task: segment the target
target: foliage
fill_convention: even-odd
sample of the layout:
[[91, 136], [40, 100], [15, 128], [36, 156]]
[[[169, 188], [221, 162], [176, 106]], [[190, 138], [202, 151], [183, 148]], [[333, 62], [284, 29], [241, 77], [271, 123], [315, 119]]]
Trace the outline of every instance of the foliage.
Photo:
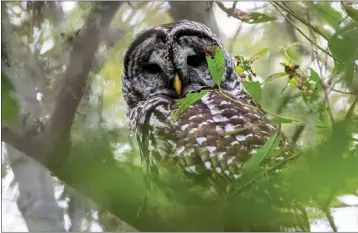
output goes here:
[[255, 171], [259, 166], [262, 161], [273, 152], [278, 145], [281, 139], [281, 135], [280, 132], [277, 132], [272, 135], [262, 147], [257, 151], [253, 157], [246, 162], [243, 166], [243, 172], [246, 173], [251, 173]]
[[242, 83], [245, 89], [255, 100], [259, 102], [261, 99], [262, 90], [261, 92], [261, 86], [260, 82], [256, 81], [253, 82], [243, 81], [243, 83]]
[[358, 59], [358, 46], [356, 42], [358, 37], [358, 23], [352, 22], [347, 25], [343, 27], [338, 28], [336, 32], [328, 41], [328, 45], [330, 50], [335, 58], [335, 65], [334, 72], [337, 74], [344, 73], [345, 81], [349, 84], [351, 84], [354, 71], [358, 69], [358, 65], [354, 62]]
[[225, 64], [225, 59], [223, 51], [218, 47], [213, 47], [209, 48], [206, 48], [206, 59], [208, 66], [209, 71], [214, 82], [219, 86], [221, 85], [222, 80], [224, 72]]
[[186, 97], [178, 100], [175, 105], [175, 109], [172, 111], [171, 118], [171, 122], [175, 122], [189, 107], [203, 97], [207, 92], [207, 90], [203, 90], [199, 92], [191, 93], [187, 94]]

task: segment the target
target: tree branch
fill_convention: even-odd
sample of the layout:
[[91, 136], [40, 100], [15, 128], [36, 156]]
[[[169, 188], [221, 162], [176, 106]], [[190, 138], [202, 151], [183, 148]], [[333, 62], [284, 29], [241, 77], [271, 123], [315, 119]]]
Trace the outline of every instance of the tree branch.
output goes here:
[[78, 105], [83, 95], [84, 88], [86, 84], [87, 78], [93, 61], [94, 55], [99, 45], [102, 32], [108, 28], [114, 15], [120, 4], [119, 2], [104, 2], [100, 3], [96, 3], [84, 27], [77, 37], [70, 55], [69, 63], [65, 72], [59, 81], [59, 91], [56, 96], [53, 110], [50, 116], [46, 130], [43, 136], [43, 147], [39, 158], [34, 158], [43, 163], [56, 166], [53, 162], [63, 161], [65, 158], [55, 158], [56, 152], [61, 150], [61, 156], [68, 154], [70, 130], [75, 116]]
[[358, 94], [351, 92], [342, 91], [337, 89], [332, 88], [331, 91], [332, 91], [344, 94], [351, 95], [358, 95]]
[[250, 19], [250, 14], [246, 12], [239, 10], [241, 9], [233, 8], [226, 8], [223, 3], [219, 1], [215, 1], [215, 2], [219, 7], [222, 10], [229, 16], [231, 16], [237, 19], [242, 20], [246, 20]]
[[18, 131], [2, 123], [1, 131], [1, 135], [2, 141], [10, 144], [15, 148], [24, 153], [28, 153], [30, 155], [36, 155], [37, 151], [38, 151], [38, 147], [37, 143], [32, 141], [26, 134], [18, 132]]

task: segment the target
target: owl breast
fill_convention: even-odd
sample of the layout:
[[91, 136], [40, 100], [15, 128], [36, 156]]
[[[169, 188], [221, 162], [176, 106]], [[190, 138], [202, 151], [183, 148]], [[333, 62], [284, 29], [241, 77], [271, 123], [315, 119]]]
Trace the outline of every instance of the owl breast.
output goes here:
[[[170, 116], [175, 102], [163, 99], [150, 111], [146, 111], [151, 115], [146, 118], [148, 127], [141, 127], [138, 133], [143, 148], [147, 144], [148, 151], [142, 155], [155, 158], [159, 163], [168, 160], [173, 160], [184, 172], [199, 175], [206, 173], [213, 174], [226, 177], [230, 179], [237, 179], [240, 177], [243, 164], [254, 155], [257, 151], [278, 128], [277, 126], [271, 123], [267, 117], [252, 101], [246, 94], [239, 95], [234, 97], [229, 94], [224, 94], [217, 91], [209, 91], [206, 95], [188, 108], [179, 118], [174, 124], [170, 124]], [[283, 152], [268, 160], [282, 160], [286, 152]], [[276, 149], [284, 150], [285, 146], [281, 145]]]

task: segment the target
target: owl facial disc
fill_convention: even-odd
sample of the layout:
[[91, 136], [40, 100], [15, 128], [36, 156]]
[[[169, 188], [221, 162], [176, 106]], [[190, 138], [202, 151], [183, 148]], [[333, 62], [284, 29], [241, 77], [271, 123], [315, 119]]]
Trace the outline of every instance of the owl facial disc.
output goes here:
[[[137, 35], [125, 54], [124, 61], [124, 74], [122, 77], [122, 83], [123, 95], [129, 107], [135, 107], [140, 101], [144, 101], [149, 99], [156, 95], [165, 95], [168, 93], [174, 99], [192, 92], [200, 91], [205, 88], [218, 88], [214, 81], [212, 80], [205, 57], [205, 51], [208, 46], [219, 46], [223, 51], [225, 58], [225, 70], [222, 79], [222, 84], [221, 88], [235, 95], [241, 92], [241, 86], [239, 78], [234, 71], [235, 64], [233, 60], [226, 50], [221, 42], [209, 28], [202, 24], [193, 21], [183, 20], [174, 23], [156, 26], [146, 29]], [[171, 94], [176, 92], [176, 97]]]

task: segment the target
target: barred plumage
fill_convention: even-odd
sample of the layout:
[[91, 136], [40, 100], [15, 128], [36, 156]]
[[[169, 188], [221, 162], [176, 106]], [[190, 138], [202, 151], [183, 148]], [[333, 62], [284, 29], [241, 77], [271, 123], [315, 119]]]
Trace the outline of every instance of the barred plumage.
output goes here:
[[[221, 43], [207, 27], [198, 23], [185, 20], [170, 24], [162, 25], [147, 29], [138, 35], [127, 51], [124, 60], [124, 74], [122, 78], [123, 94], [128, 106], [128, 114], [133, 135], [145, 164], [149, 168], [159, 168], [163, 162], [175, 163], [174, 169], [192, 177], [203, 177], [211, 182], [216, 188], [224, 190], [241, 177], [243, 163], [251, 158], [273, 133], [279, 130], [278, 126], [269, 120], [267, 116], [252, 100], [242, 88], [240, 79], [234, 71], [234, 61]], [[308, 230], [307, 217], [301, 207], [293, 200], [288, 201], [279, 196], [275, 202], [272, 198], [275, 194], [267, 192], [263, 198], [268, 202], [272, 201], [270, 209], [272, 216], [277, 215], [278, 222], [289, 217], [290, 221], [271, 227], [272, 221], [268, 221], [264, 227], [243, 226], [242, 230]], [[222, 79], [221, 92], [213, 81], [208, 70], [204, 53], [205, 48], [213, 45], [218, 46], [223, 50], [225, 57], [225, 70]], [[187, 109], [174, 124], [170, 123], [170, 115], [177, 100], [187, 94], [199, 91], [207, 88], [207, 94]], [[275, 165], [289, 155], [290, 145], [283, 139], [274, 155], [264, 160], [264, 164]], [[175, 75], [179, 75], [182, 85], [182, 92], [178, 94], [173, 86]]]

